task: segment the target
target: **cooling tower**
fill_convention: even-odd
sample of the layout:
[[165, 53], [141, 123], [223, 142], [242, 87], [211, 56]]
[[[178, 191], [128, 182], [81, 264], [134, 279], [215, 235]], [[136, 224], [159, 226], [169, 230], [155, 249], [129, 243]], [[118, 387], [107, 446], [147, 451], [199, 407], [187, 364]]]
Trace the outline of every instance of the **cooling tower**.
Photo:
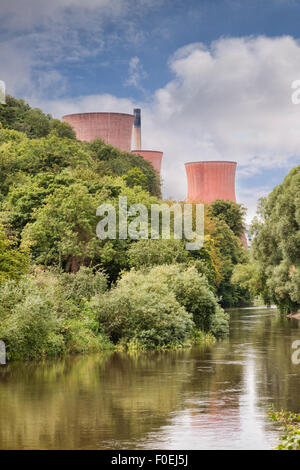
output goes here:
[[91, 141], [97, 138], [103, 139], [106, 143], [118, 148], [123, 151], [130, 152], [131, 148], [132, 128], [133, 126], [134, 116], [130, 114], [102, 112], [97, 112], [93, 113], [84, 113], [65, 115], [62, 119], [73, 127], [78, 140], [87, 141]]
[[199, 202], [210, 203], [217, 199], [222, 199], [236, 202], [235, 189], [235, 176], [237, 163], [228, 161], [204, 161], [200, 162], [193, 162], [185, 164], [188, 185], [187, 202]]
[[159, 174], [160, 176], [161, 167], [161, 163], [163, 155], [163, 152], [158, 151], [146, 150], [133, 150], [132, 153], [138, 154], [146, 160], [152, 163], [152, 164], [154, 168]]

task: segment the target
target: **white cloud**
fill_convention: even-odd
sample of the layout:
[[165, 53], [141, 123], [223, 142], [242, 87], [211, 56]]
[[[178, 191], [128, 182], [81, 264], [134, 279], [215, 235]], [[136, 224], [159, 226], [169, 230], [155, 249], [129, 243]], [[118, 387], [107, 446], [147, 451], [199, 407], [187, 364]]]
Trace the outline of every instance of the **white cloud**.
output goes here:
[[239, 38], [223, 38], [214, 42], [208, 47], [198, 43], [189, 45], [176, 52], [170, 60], [169, 65], [174, 74], [174, 79], [155, 92], [151, 102], [137, 103], [107, 95], [80, 97], [75, 100], [61, 100], [39, 103], [42, 108], [59, 116], [68, 112], [85, 111], [112, 111], [131, 112], [134, 105], [142, 106], [143, 148], [164, 150], [163, 173], [165, 195], [183, 199], [186, 193], [186, 182], [184, 162], [202, 160], [236, 160], [238, 164], [238, 200], [250, 206], [252, 216], [255, 200], [269, 190], [267, 183], [265, 188], [247, 189], [247, 177], [260, 173], [265, 170], [287, 167], [300, 162], [300, 106], [293, 105], [291, 101], [291, 83], [300, 77], [300, 46], [298, 41], [289, 36], [276, 38], [259, 37]]
[[135, 56], [130, 59], [129, 64], [128, 77], [126, 81], [125, 82], [125, 86], [132, 86], [136, 88], [140, 91], [145, 92], [145, 91], [142, 85], [142, 81], [148, 76], [144, 70], [139, 58]]
[[[0, 78], [6, 81], [9, 94], [33, 96], [37, 94], [36, 87], [40, 93], [40, 97], [49, 94], [49, 77], [55, 73], [61, 83], [57, 88], [57, 93], [65, 90], [66, 82], [61, 71], [59, 77], [56, 69], [63, 66], [67, 63], [78, 61], [93, 57], [99, 59], [102, 53], [110, 51], [114, 46], [121, 47], [140, 44], [145, 40], [145, 36], [140, 27], [140, 16], [162, 4], [163, 0], [53, 0], [49, 1], [31, 0], [1, 0], [0, 13], [1, 26], [0, 39], [1, 43], [0, 60]], [[38, 78], [43, 68], [48, 78], [45, 83]]]

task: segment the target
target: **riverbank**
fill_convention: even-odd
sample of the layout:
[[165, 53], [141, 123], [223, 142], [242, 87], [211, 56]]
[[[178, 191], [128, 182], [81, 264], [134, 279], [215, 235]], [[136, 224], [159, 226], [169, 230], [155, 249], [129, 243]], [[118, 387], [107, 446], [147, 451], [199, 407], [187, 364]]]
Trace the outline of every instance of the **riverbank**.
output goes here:
[[272, 420], [279, 423], [281, 425], [281, 429], [284, 434], [280, 438], [280, 444], [274, 449], [279, 450], [300, 450], [300, 414], [295, 413], [282, 410], [278, 412], [273, 410], [269, 412], [269, 414]]
[[89, 268], [81, 268], [76, 275], [37, 268], [32, 274], [24, 276], [18, 281], [11, 280], [0, 285], [1, 306], [0, 311], [0, 339], [5, 343], [8, 360], [28, 360], [51, 357], [98, 352], [108, 349], [135, 350], [153, 350], [182, 348], [197, 343], [211, 343], [213, 340], [227, 336], [229, 331], [229, 316], [220, 306], [205, 277], [199, 274], [195, 266], [178, 265], [162, 265], [145, 270], [124, 272], [116, 284], [109, 287], [106, 274], [102, 271], [95, 272]]

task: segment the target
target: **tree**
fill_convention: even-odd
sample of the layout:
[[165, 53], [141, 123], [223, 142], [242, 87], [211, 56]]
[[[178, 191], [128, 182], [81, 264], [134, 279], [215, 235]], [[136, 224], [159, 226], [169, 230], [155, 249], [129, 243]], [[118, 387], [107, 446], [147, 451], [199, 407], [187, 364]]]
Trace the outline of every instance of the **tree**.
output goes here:
[[245, 229], [244, 222], [244, 218], [246, 210], [241, 204], [237, 204], [231, 201], [219, 199], [217, 199], [209, 205], [208, 212], [211, 217], [214, 218], [225, 221], [228, 226], [237, 237], [241, 237], [243, 232]]
[[137, 269], [165, 264], [186, 263], [191, 259], [189, 252], [185, 248], [184, 244], [181, 240], [167, 239], [153, 240], [149, 239], [147, 240], [140, 240], [131, 244], [128, 251], [129, 265]]
[[34, 214], [35, 222], [27, 224], [22, 233], [23, 244], [25, 242], [30, 244], [33, 256], [36, 262], [47, 265], [56, 264], [64, 267], [66, 271], [76, 273], [81, 266], [86, 264], [94, 258], [100, 249], [101, 241], [96, 238], [96, 226], [97, 222], [96, 209], [101, 201], [99, 197], [89, 194], [88, 190], [84, 185], [77, 183], [64, 188], [57, 189], [54, 193], [46, 197], [44, 205], [38, 208]]
[[221, 260], [221, 268], [220, 270], [222, 279], [217, 288], [217, 294], [220, 298], [222, 307], [235, 307], [241, 305], [245, 305], [251, 303], [251, 296], [248, 288], [231, 281], [232, 276], [235, 265], [240, 264], [244, 264], [247, 260], [245, 251], [243, 248], [239, 237], [237, 237], [224, 220], [216, 218], [214, 228], [212, 228], [212, 236], [214, 240], [216, 250]]
[[14, 239], [8, 237], [3, 227], [0, 224], [0, 283], [4, 282], [10, 279], [18, 280], [23, 274], [27, 272], [29, 264], [29, 256], [28, 251], [25, 246], [23, 249], [18, 248]]
[[282, 184], [274, 188], [269, 197], [261, 201], [258, 210], [258, 215], [252, 226], [254, 235], [253, 248], [253, 254], [259, 265], [260, 270], [261, 292], [276, 304], [282, 313], [293, 313], [300, 309], [300, 166], [293, 169], [284, 180]]
[[137, 167], [130, 169], [124, 176], [123, 174], [123, 178], [126, 183], [127, 187], [132, 187], [139, 186], [144, 189], [147, 190], [147, 179], [146, 175], [138, 168]]
[[50, 114], [45, 114], [38, 108], [32, 108], [22, 99], [19, 100], [7, 94], [6, 99], [6, 104], [0, 107], [0, 121], [4, 128], [15, 130], [26, 134], [30, 138], [38, 138], [45, 137], [51, 133], [61, 137], [66, 137], [76, 139], [75, 134], [71, 126], [67, 123], [63, 123], [57, 119], [53, 119]]
[[95, 139], [95, 140], [85, 145], [90, 149], [93, 160], [104, 162], [106, 167], [111, 170], [113, 174], [120, 176], [127, 174], [131, 170], [138, 168], [147, 178], [147, 182], [143, 183], [143, 187], [148, 190], [150, 194], [159, 197], [161, 196], [161, 191], [159, 178], [151, 163], [145, 160], [141, 156], [131, 153], [123, 152], [116, 148], [110, 145], [106, 145], [101, 139]]

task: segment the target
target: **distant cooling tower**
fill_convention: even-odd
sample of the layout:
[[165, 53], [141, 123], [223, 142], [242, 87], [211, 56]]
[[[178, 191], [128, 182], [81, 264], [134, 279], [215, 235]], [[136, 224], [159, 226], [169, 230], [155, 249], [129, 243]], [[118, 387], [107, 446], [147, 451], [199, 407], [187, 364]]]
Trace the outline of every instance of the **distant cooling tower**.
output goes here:
[[153, 166], [156, 171], [160, 174], [161, 169], [161, 165], [163, 154], [164, 153], [159, 151], [145, 150], [134, 150], [131, 152], [141, 156], [146, 160], [152, 163]]
[[187, 202], [199, 202], [210, 203], [217, 199], [222, 199], [236, 202], [235, 189], [235, 176], [237, 163], [228, 161], [204, 161], [200, 162], [193, 162], [185, 164], [188, 185]]
[[123, 151], [130, 152], [131, 148], [132, 128], [133, 126], [134, 116], [130, 114], [102, 112], [96, 113], [84, 113], [65, 115], [62, 119], [73, 127], [78, 140], [87, 141], [91, 141], [97, 138], [103, 139], [106, 143], [118, 148]]

